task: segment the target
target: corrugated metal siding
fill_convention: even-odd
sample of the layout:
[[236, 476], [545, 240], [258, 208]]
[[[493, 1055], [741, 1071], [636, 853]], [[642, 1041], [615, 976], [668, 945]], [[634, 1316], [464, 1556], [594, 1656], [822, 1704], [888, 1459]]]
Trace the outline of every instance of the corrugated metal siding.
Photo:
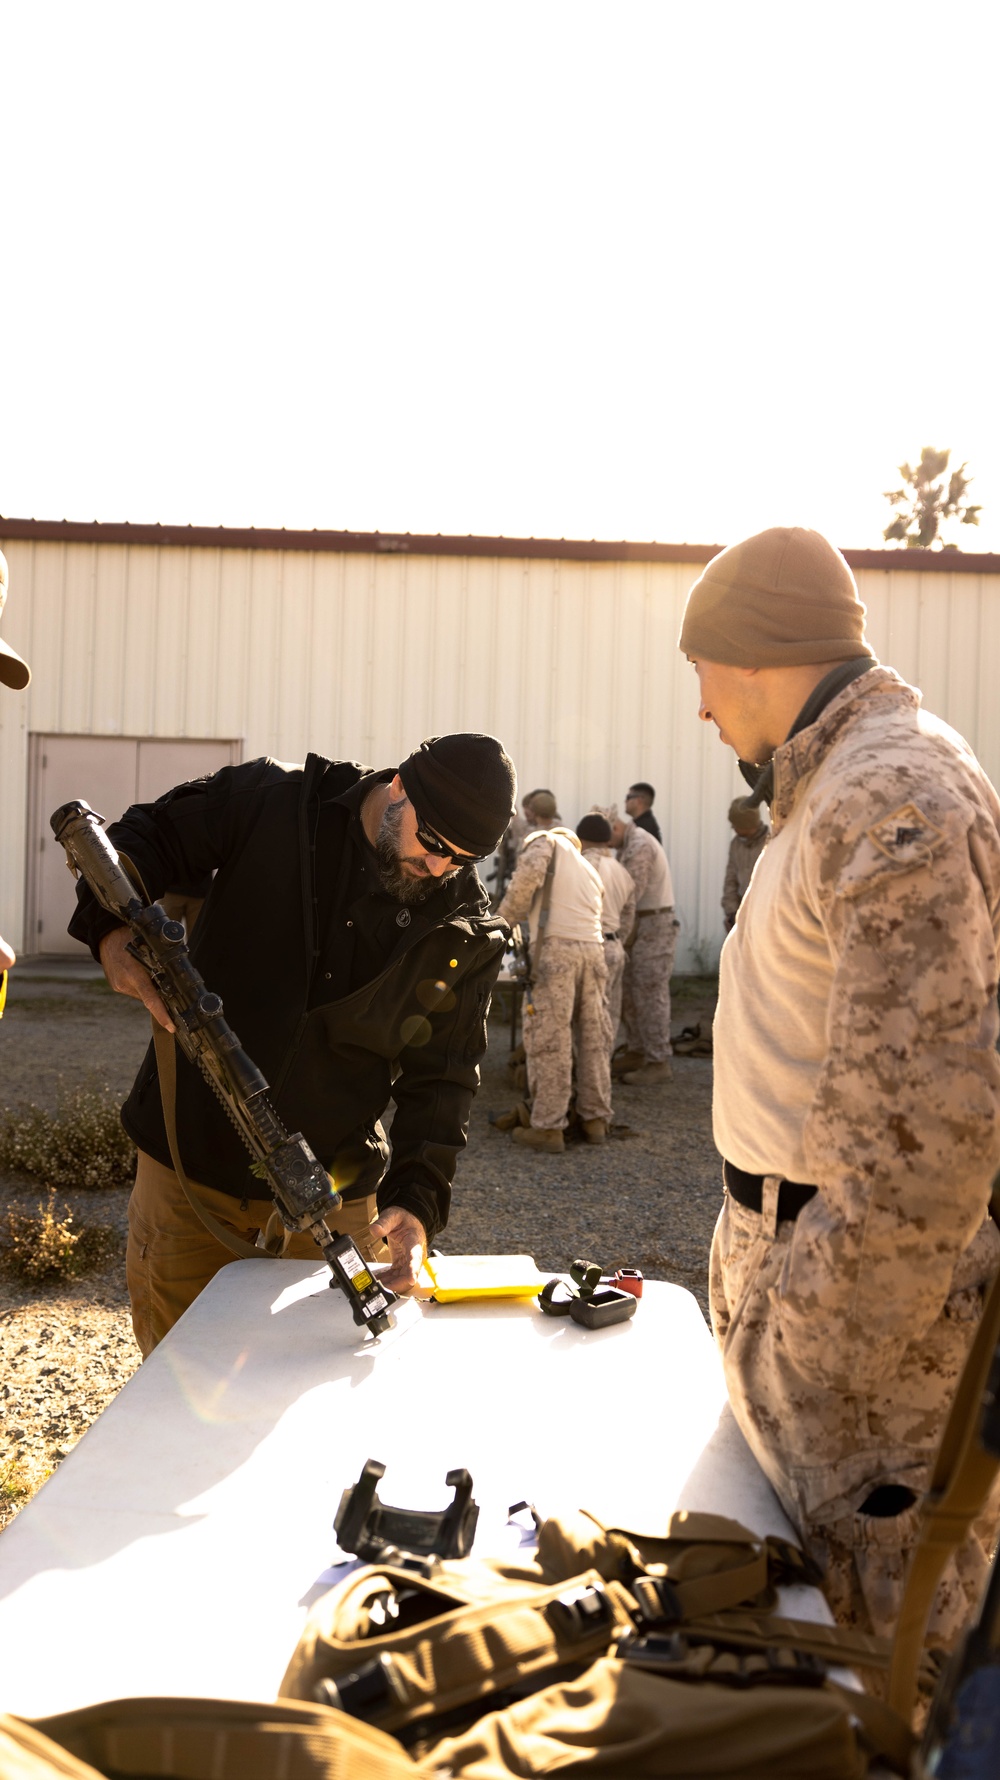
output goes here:
[[[714, 730], [697, 723], [696, 678], [675, 647], [681, 612], [699, 563], [307, 551], [10, 540], [4, 544], [12, 575], [5, 633], [32, 663], [29, 693], [0, 699], [0, 788], [5, 814], [0, 900], [6, 937], [20, 941], [25, 871], [27, 732], [243, 738], [244, 752], [300, 760], [308, 748], [383, 765], [398, 760], [424, 735], [481, 728], [500, 735], [516, 761], [521, 789], [550, 784], [571, 823], [592, 803], [619, 802], [633, 778], [652, 780], [682, 919], [681, 969], [714, 964], [722, 937], [719, 900], [729, 835], [725, 809], [743, 783]], [[991, 679], [1000, 655], [1000, 575], [920, 572], [894, 568], [858, 571], [874, 649], [924, 690], [928, 705], [965, 734], [994, 778], [1000, 777], [1000, 719]]]

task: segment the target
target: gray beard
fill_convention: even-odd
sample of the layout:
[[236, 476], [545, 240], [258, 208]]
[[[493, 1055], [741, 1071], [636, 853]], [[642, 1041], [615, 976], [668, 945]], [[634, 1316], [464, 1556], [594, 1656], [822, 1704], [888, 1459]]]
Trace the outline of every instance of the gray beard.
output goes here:
[[380, 879], [386, 893], [401, 903], [412, 904], [421, 901], [436, 881], [432, 877], [412, 876], [404, 871], [401, 858], [399, 835], [405, 803], [401, 801], [388, 803], [381, 819], [375, 843]]

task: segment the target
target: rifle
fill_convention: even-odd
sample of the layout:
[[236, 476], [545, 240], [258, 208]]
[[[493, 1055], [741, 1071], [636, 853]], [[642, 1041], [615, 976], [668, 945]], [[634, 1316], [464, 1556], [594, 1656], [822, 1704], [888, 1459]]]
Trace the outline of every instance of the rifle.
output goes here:
[[538, 917], [534, 953], [532, 958], [530, 940], [530, 925], [527, 921], [523, 929], [518, 925], [512, 928], [512, 942], [515, 954], [515, 967], [512, 973], [518, 975], [523, 982], [526, 997], [525, 1008], [528, 1013], [534, 1013], [532, 994], [547, 932], [554, 878], [558, 857], [558, 844], [554, 838], [542, 888]]
[[170, 919], [161, 905], [141, 895], [100, 825], [104, 820], [85, 802], [77, 799], [58, 808], [51, 817], [52, 831], [65, 850], [72, 875], [81, 874], [99, 903], [131, 931], [127, 949], [148, 972], [174, 1024], [177, 1043], [216, 1094], [259, 1167], [286, 1229], [310, 1233], [333, 1274], [329, 1284], [344, 1292], [356, 1324], [378, 1336], [394, 1325], [390, 1309], [396, 1295], [376, 1282], [351, 1237], [330, 1231], [325, 1218], [341, 1206], [342, 1199], [301, 1133], [288, 1135], [268, 1095], [269, 1085], [223, 1017], [223, 1000], [209, 989], [189, 957], [183, 924]]
[[511, 927], [510, 945], [513, 956], [508, 969], [509, 976], [517, 983], [526, 988], [531, 984], [531, 965], [529, 932], [526, 924], [515, 923]]

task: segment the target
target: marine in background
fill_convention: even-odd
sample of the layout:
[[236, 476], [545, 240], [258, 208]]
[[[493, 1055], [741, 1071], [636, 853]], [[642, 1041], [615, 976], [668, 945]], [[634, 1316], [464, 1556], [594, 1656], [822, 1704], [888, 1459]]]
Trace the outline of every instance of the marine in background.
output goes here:
[[583, 858], [577, 836], [567, 828], [556, 826], [535, 831], [525, 839], [513, 878], [497, 912], [503, 921], [529, 927], [531, 983], [523, 1008], [523, 1033], [532, 1124], [512, 1130], [513, 1142], [549, 1154], [563, 1153], [576, 1065], [576, 1110], [586, 1142], [604, 1143], [611, 1125], [610, 1020], [605, 998], [604, 891], [600, 874]]
[[626, 1053], [615, 1065], [615, 1074], [628, 1085], [659, 1086], [672, 1079], [671, 1011], [670, 980], [674, 965], [678, 930], [670, 868], [661, 844], [631, 819], [614, 814], [611, 819], [613, 845], [617, 848], [619, 861], [632, 877], [636, 891], [636, 920], [631, 942], [626, 944], [622, 1010], [626, 1033]]
[[738, 797], [730, 805], [728, 819], [735, 833], [729, 847], [721, 904], [726, 932], [732, 931], [739, 906], [748, 888], [755, 865], [770, 835], [770, 827], [761, 817], [759, 805], [748, 804], [746, 798]]
[[635, 822], [637, 827], [643, 829], [662, 845], [662, 835], [657, 819], [653, 813], [652, 806], [655, 800], [655, 790], [649, 782], [641, 781], [633, 784], [629, 789], [624, 800], [625, 813]]
[[602, 923], [607, 980], [605, 993], [610, 1025], [610, 1045], [613, 1053], [621, 1020], [623, 978], [626, 959], [625, 944], [631, 940], [635, 923], [636, 893], [633, 879], [611, 850], [612, 830], [610, 822], [601, 814], [594, 812], [583, 817], [577, 825], [577, 833], [584, 859], [598, 871], [604, 888]]

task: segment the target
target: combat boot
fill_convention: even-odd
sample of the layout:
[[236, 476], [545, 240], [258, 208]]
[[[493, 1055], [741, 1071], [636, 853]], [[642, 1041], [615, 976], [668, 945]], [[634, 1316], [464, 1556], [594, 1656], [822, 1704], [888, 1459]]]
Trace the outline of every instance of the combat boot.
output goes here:
[[668, 1058], [661, 1061], [649, 1062], [623, 1075], [620, 1079], [627, 1085], [638, 1085], [649, 1086], [662, 1084], [672, 1080], [672, 1067]]
[[608, 1125], [604, 1119], [598, 1118], [590, 1120], [581, 1120], [581, 1126], [585, 1141], [592, 1144], [603, 1144], [606, 1140], [608, 1133]]
[[612, 1076], [617, 1079], [623, 1079], [626, 1073], [639, 1069], [645, 1062], [644, 1052], [627, 1049], [622, 1053], [613, 1057], [611, 1068]]
[[521, 1101], [516, 1106], [501, 1114], [496, 1115], [488, 1114], [489, 1122], [495, 1129], [502, 1131], [509, 1131], [519, 1126], [525, 1127], [530, 1126], [530, 1111], [525, 1102]]
[[512, 1141], [518, 1144], [552, 1154], [563, 1153], [565, 1148], [563, 1130], [529, 1127], [520, 1127], [512, 1131]]

